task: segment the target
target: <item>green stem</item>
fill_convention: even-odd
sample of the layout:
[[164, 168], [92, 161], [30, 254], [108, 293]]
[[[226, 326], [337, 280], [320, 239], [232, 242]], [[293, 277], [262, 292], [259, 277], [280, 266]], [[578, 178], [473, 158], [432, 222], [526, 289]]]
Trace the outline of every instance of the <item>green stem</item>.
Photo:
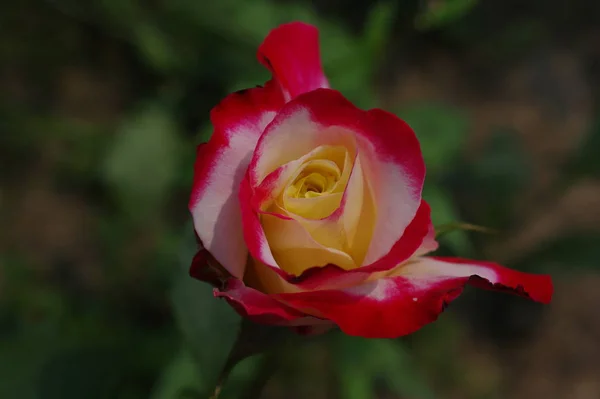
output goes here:
[[457, 230], [468, 231], [474, 231], [482, 233], [486, 233], [490, 234], [492, 233], [496, 233], [496, 231], [492, 229], [486, 227], [460, 222], [454, 222], [452, 223], [448, 223], [440, 226], [436, 226], [435, 231], [436, 229], [436, 238], [440, 238], [442, 236]]
[[283, 327], [264, 326], [256, 324], [247, 320], [243, 320], [236, 340], [229, 354], [226, 362], [218, 378], [210, 399], [218, 399], [225, 383], [236, 365], [241, 361], [251, 356], [261, 353], [266, 353], [256, 378], [247, 392], [244, 398], [249, 399], [259, 398], [261, 390], [267, 382], [276, 366], [275, 347], [280, 347], [286, 343], [289, 338], [293, 335], [289, 330]]
[[241, 335], [241, 331], [236, 341], [220, 374], [218, 378], [213, 392], [209, 399], [218, 399], [223, 387], [232, 371], [238, 362], [242, 359], [235, 355], [239, 348], [240, 344], [240, 339]]

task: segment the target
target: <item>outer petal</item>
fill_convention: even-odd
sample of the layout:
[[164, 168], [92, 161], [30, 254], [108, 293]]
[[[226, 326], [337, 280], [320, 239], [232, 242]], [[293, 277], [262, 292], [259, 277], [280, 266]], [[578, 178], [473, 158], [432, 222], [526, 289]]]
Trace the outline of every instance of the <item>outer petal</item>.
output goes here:
[[243, 282], [237, 279], [231, 278], [227, 282], [223, 290], [215, 289], [214, 292], [215, 297], [223, 297], [242, 317], [246, 317], [258, 323], [277, 325], [288, 326], [310, 325], [313, 318], [299, 311], [293, 309], [268, 295], [262, 293], [252, 288], [245, 286]]
[[430, 219], [427, 233], [422, 242], [420, 246], [415, 253], [414, 256], [421, 256], [434, 251], [438, 249], [439, 245], [436, 239], [436, 233], [433, 225]]
[[268, 240], [261, 224], [259, 213], [252, 207], [253, 192], [248, 177], [241, 181], [239, 196], [239, 201], [241, 210], [243, 229], [243, 236], [248, 249], [252, 257], [273, 268], [284, 275], [286, 274], [279, 268], [271, 250]]
[[552, 295], [552, 283], [549, 275], [533, 275], [505, 268], [493, 263], [456, 259], [432, 258], [418, 258], [413, 261], [399, 267], [388, 277], [343, 290], [333, 290], [304, 292], [292, 294], [282, 294], [275, 296], [292, 307], [334, 321], [346, 334], [367, 337], [392, 338], [412, 333], [428, 323], [433, 322], [449, 303], [459, 295], [467, 283], [482, 288], [510, 292], [543, 303], [548, 303]]
[[288, 282], [279, 274], [271, 268], [254, 259], [250, 258], [247, 267], [243, 282], [247, 286], [268, 295], [272, 294], [287, 293], [300, 292], [300, 289], [295, 285]]
[[189, 275], [194, 278], [208, 283], [216, 287], [221, 286], [223, 282], [230, 277], [226, 271], [221, 270], [221, 268], [212, 262], [210, 253], [204, 249], [199, 249], [193, 259], [189, 271]]
[[318, 319], [314, 318], [314, 323], [310, 325], [299, 326], [293, 328], [295, 332], [301, 335], [306, 336], [313, 336], [322, 334], [326, 332], [335, 327], [335, 324], [327, 320]]
[[263, 88], [256, 88], [231, 94], [211, 111], [211, 120], [215, 129], [213, 135], [208, 143], [199, 146], [195, 167], [194, 182], [189, 207], [193, 217], [196, 232], [205, 248], [235, 277], [242, 278], [247, 255], [243, 237], [237, 192], [259, 137], [265, 127], [273, 118], [276, 112], [283, 104], [280, 92], [273, 84], [268, 84]]
[[[413, 219], [421, 203], [421, 196], [425, 175], [425, 166], [419, 143], [412, 129], [403, 121], [394, 115], [383, 110], [375, 109], [367, 112], [364, 124], [369, 127], [360, 131], [363, 140], [371, 151], [364, 158], [365, 175], [369, 177], [369, 181], [372, 187], [378, 215], [370, 246], [363, 263], [367, 265], [376, 261], [389, 252], [400, 238]], [[361, 155], [366, 152], [362, 150]]]
[[280, 25], [268, 35], [260, 47], [257, 55], [260, 62], [271, 70], [275, 79], [278, 83], [287, 101], [303, 93], [317, 89], [329, 87], [327, 80], [323, 72], [320, 59], [319, 49], [318, 30], [313, 26], [298, 22]]

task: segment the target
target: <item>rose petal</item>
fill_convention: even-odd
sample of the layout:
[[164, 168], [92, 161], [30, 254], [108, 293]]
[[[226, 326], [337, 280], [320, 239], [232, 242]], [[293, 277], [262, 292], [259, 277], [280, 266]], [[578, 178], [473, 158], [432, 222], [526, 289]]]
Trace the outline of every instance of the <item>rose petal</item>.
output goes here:
[[438, 249], [439, 245], [436, 239], [436, 233], [433, 224], [429, 221], [428, 231], [421, 245], [417, 250], [413, 256], [421, 256], [434, 251]]
[[378, 276], [387, 274], [401, 263], [414, 256], [417, 250], [422, 249], [426, 242], [428, 234], [432, 231], [429, 206], [423, 199], [418, 211], [410, 225], [406, 229], [401, 239], [396, 242], [391, 251], [376, 262], [369, 265], [350, 270], [345, 270], [333, 264], [322, 268], [309, 269], [297, 278], [289, 280], [303, 290], [311, 290], [328, 289], [349, 287], [374, 279]]
[[543, 275], [527, 273], [505, 267], [492, 262], [481, 261], [450, 257], [418, 257], [415, 261], [399, 267], [390, 273], [390, 276], [406, 277], [413, 280], [418, 279], [431, 282], [437, 280], [470, 277], [468, 283], [479, 288], [512, 293], [544, 304], [550, 303], [553, 292], [553, 287], [550, 275]]
[[372, 188], [377, 211], [377, 220], [369, 249], [362, 265], [367, 265], [376, 261], [389, 252], [402, 235], [414, 217], [421, 203], [421, 196], [425, 175], [425, 167], [421, 152], [419, 143], [412, 129], [403, 121], [396, 116], [383, 110], [375, 109], [367, 112], [363, 123], [365, 127], [357, 130], [365, 142], [359, 143], [361, 160], [364, 166], [365, 173]]
[[[329, 156], [335, 157], [340, 150], [340, 147], [318, 146], [307, 153], [296, 159], [290, 161], [280, 166], [261, 180], [260, 184], [253, 187], [252, 205], [258, 211], [268, 211], [276, 200], [282, 195], [287, 183], [294, 179], [300, 170], [303, 164], [311, 160], [318, 159]], [[347, 180], [350, 171], [344, 171], [343, 179]], [[343, 190], [338, 191], [343, 192]]]
[[282, 104], [282, 99], [278, 90], [270, 83], [263, 88], [257, 88], [239, 92], [230, 95], [211, 111], [211, 120], [214, 126], [214, 132], [209, 142], [199, 146], [195, 166], [193, 187], [189, 207], [193, 217], [195, 229], [203, 245], [216, 259], [225, 268], [235, 277], [242, 278], [247, 255], [247, 251], [243, 238], [237, 192], [259, 137]]
[[[259, 213], [253, 206], [253, 192], [248, 177], [241, 181], [239, 196], [239, 201], [241, 210], [243, 231], [243, 236], [248, 249], [252, 257], [267, 265], [276, 269], [285, 276], [286, 273], [280, 270], [274, 257], [260, 220]], [[274, 176], [274, 181], [278, 178]]]
[[[278, 208], [283, 209], [284, 213], [292, 217], [297, 216], [302, 219], [312, 220], [325, 218], [330, 215], [339, 207], [353, 168], [354, 161], [345, 147], [325, 147], [321, 146], [316, 149], [323, 149], [313, 159], [306, 161], [299, 167], [294, 175], [288, 182], [282, 193], [281, 200], [277, 202]], [[301, 181], [309, 178], [305, 175], [310, 169], [312, 175], [321, 176], [322, 181], [327, 181], [329, 185], [318, 195], [312, 197], [300, 196], [294, 196], [303, 185], [297, 186], [296, 179]], [[328, 172], [330, 177], [324, 177]], [[301, 174], [306, 176], [301, 178]]]
[[240, 315], [258, 323], [276, 325], [299, 325], [310, 324], [310, 322], [306, 322], [306, 318], [313, 319], [302, 312], [293, 309], [287, 306], [270, 296], [248, 287], [242, 281], [232, 278], [227, 281], [224, 290], [214, 289], [214, 297], [223, 297]]
[[320, 59], [319, 49], [318, 30], [313, 26], [298, 22], [294, 22], [282, 25], [270, 32], [258, 50], [258, 60], [272, 72], [275, 79], [279, 84], [284, 96], [287, 101], [303, 93], [317, 89], [329, 87], [327, 80], [323, 72]]
[[351, 269], [357, 267], [352, 258], [345, 252], [333, 247], [324, 245], [315, 240], [299, 221], [292, 219], [285, 219], [279, 216], [270, 214], [262, 214], [262, 223], [264, 232], [275, 260], [276, 264], [266, 264], [280, 271], [282, 270], [296, 277], [309, 267], [322, 266], [333, 263], [344, 269]]
[[292, 307], [334, 321], [346, 334], [365, 337], [392, 338], [409, 334], [434, 321], [447, 305], [459, 295], [467, 283], [481, 288], [497, 290], [513, 293], [543, 303], [548, 303], [552, 295], [552, 283], [549, 275], [535, 275], [512, 270], [493, 263], [456, 259], [422, 257], [400, 267], [389, 277], [373, 281], [357, 286], [341, 290], [315, 291], [276, 295], [275, 297]]
[[272, 268], [257, 260], [251, 258], [248, 263], [244, 277], [244, 283], [248, 286], [266, 294], [291, 293], [301, 291], [295, 284], [290, 283]]
[[315, 318], [312, 319], [310, 325], [304, 325], [296, 327], [292, 327], [294, 331], [300, 335], [305, 336], [314, 336], [326, 333], [337, 325], [329, 321]]
[[192, 261], [189, 271], [189, 275], [194, 278], [208, 283], [216, 287], [221, 286], [223, 281], [227, 280], [230, 277], [226, 271], [222, 270], [217, 266], [213, 264], [210, 253], [204, 249], [197, 250], [197, 252]]

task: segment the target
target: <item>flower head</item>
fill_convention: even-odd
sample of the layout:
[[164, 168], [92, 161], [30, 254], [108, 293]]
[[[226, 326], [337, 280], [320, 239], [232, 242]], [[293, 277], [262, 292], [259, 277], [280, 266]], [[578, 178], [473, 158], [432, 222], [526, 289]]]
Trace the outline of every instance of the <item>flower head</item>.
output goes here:
[[272, 72], [273, 78], [263, 86], [231, 94], [210, 112], [215, 131], [209, 142], [199, 146], [190, 206], [197, 235], [202, 246], [192, 265], [192, 275], [217, 283], [214, 295], [224, 298], [241, 314], [258, 322], [296, 327], [303, 332], [316, 332], [335, 324], [348, 334], [370, 337], [395, 337], [411, 333], [435, 319], [468, 283], [477, 287], [511, 292], [544, 303], [549, 302], [553, 292], [550, 276], [521, 273], [490, 262], [424, 256], [437, 248], [428, 205], [421, 197], [425, 174], [425, 167], [418, 140], [410, 127], [395, 115], [379, 109], [365, 111], [357, 108], [338, 92], [330, 89], [320, 63], [317, 28], [301, 23], [290, 23], [273, 30], [259, 48], [258, 59]]

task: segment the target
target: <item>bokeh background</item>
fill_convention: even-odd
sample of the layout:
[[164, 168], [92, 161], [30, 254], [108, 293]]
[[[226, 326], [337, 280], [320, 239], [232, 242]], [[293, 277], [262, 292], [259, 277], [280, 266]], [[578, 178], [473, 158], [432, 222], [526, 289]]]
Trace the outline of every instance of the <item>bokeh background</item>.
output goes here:
[[390, 0], [217, 0], [26, 0], [0, 3], [0, 399], [116, 399], [207, 397], [231, 345], [239, 320], [225, 303], [212, 299], [211, 288], [186, 276], [195, 245], [187, 204], [196, 144], [209, 138], [208, 111], [229, 92], [263, 83], [269, 75], [254, 59], [257, 46], [270, 29], [283, 22], [300, 19], [320, 27], [323, 64], [332, 85], [361, 107], [383, 107], [403, 117], [417, 132], [429, 168], [425, 196], [432, 206], [436, 226], [459, 220], [492, 228], [495, 234], [457, 231], [443, 236], [441, 254], [494, 260], [524, 271], [553, 274], [556, 291], [553, 303], [544, 307], [515, 297], [470, 289], [433, 324], [408, 337], [396, 340], [366, 340], [333, 333], [284, 347], [268, 357], [253, 357], [238, 365], [223, 393], [222, 398], [403, 399], [598, 399], [600, 393], [600, 157], [600, 3], [592, 0]]

